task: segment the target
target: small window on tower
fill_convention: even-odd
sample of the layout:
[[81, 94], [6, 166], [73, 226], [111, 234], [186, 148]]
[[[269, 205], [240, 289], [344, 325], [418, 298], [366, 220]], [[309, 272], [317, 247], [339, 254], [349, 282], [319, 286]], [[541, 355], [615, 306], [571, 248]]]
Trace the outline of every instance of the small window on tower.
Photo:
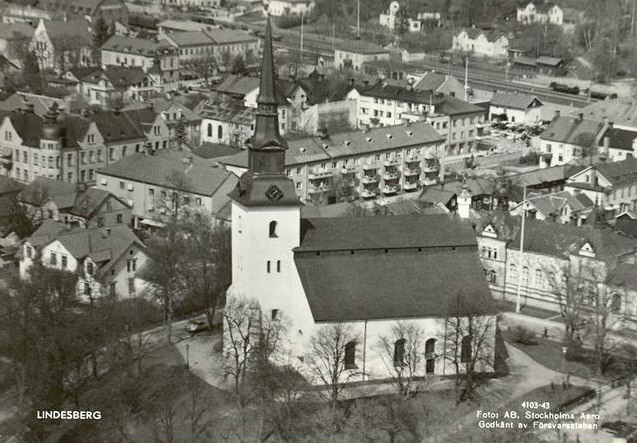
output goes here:
[[279, 317], [279, 309], [272, 309], [271, 314], [271, 319], [273, 320], [277, 320]]
[[268, 260], [267, 263], [267, 273], [270, 273], [271, 271], [271, 261]]
[[277, 273], [280, 273], [281, 271], [281, 261], [279, 260], [277, 260]]
[[275, 221], [271, 221], [269, 225], [269, 237], [272, 238], [277, 238], [278, 236], [276, 232], [277, 226], [278, 223]]

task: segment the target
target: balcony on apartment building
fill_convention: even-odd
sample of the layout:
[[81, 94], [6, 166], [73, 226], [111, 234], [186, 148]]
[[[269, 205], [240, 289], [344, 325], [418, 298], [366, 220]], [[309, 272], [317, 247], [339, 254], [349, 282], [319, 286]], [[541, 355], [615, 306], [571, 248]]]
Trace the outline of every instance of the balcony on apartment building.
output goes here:
[[377, 175], [365, 174], [364, 174], [361, 179], [361, 182], [364, 184], [378, 183], [379, 179]]
[[369, 188], [364, 188], [361, 193], [361, 197], [365, 199], [367, 199], [376, 198], [377, 194], [376, 195], [375, 189]]
[[385, 167], [386, 168], [390, 168], [395, 167], [399, 164], [399, 160], [397, 159], [386, 159], [388, 160], [384, 160], [383, 164]]
[[414, 181], [406, 181], [403, 186], [403, 190], [407, 192], [412, 192], [418, 189], [418, 181], [416, 180]]
[[367, 171], [371, 170], [375, 170], [379, 169], [379, 165], [375, 163], [368, 163], [363, 165], [363, 170]]
[[357, 171], [357, 167], [354, 165], [351, 165], [347, 166], [343, 166], [341, 169], [341, 174], [346, 175], [351, 174], [355, 174]]
[[437, 161], [433, 160], [425, 160], [423, 167], [423, 172], [427, 173], [430, 172], [436, 172], [439, 170], [439, 166]]
[[404, 170], [403, 175], [406, 177], [410, 177], [417, 176], [420, 174], [420, 170], [419, 167], [409, 167]]
[[332, 177], [333, 173], [331, 170], [311, 170], [309, 174], [309, 181], [324, 180], [331, 177]]
[[385, 195], [393, 195], [398, 193], [398, 186], [394, 184], [388, 185], [386, 184], [382, 189], [382, 194]]
[[322, 183], [318, 186], [310, 185], [308, 188], [308, 193], [311, 194], [320, 194], [329, 191], [330, 187], [324, 183]]
[[425, 175], [420, 181], [420, 183], [424, 186], [428, 186], [437, 184], [437, 174], [425, 174]]
[[398, 178], [398, 171], [395, 167], [390, 169], [386, 169], [383, 173], [383, 179], [386, 180], [397, 180]]

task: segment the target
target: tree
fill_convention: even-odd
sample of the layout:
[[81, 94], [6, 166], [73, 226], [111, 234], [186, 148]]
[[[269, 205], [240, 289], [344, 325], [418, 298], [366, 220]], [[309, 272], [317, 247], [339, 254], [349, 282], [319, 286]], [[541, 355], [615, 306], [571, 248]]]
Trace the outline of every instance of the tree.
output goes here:
[[230, 70], [232, 61], [233, 61], [232, 56], [232, 54], [227, 50], [226, 50], [222, 52], [221, 57], [221, 65], [226, 71]]
[[458, 404], [474, 397], [481, 380], [479, 370], [493, 367], [494, 361], [493, 357], [495, 348], [495, 317], [491, 315], [479, 315], [472, 313], [480, 310], [478, 306], [462, 294], [458, 292], [450, 301], [448, 310], [449, 314], [445, 321], [445, 342], [446, 358], [452, 365], [456, 372], [455, 383], [456, 400]]
[[54, 37], [51, 40], [54, 50], [54, 63], [55, 69], [65, 72], [69, 69], [80, 65], [86, 62], [83, 58], [83, 52], [85, 47], [83, 41], [73, 36], [67, 34], [63, 34]]
[[182, 114], [175, 125], [174, 132], [174, 142], [175, 140], [177, 150], [182, 150], [187, 141], [188, 137], [187, 133], [185, 116]]
[[104, 43], [114, 34], [114, 30], [110, 27], [100, 14], [95, 21], [93, 25], [92, 35], [93, 53], [93, 58], [96, 63], [99, 63], [101, 60], [101, 48]]
[[422, 369], [423, 359], [423, 351], [425, 348], [424, 340], [425, 336], [424, 331], [420, 327], [413, 323], [400, 321], [392, 325], [389, 335], [380, 337], [378, 345], [383, 361], [390, 373], [398, 392], [402, 397], [407, 398], [411, 397], [420, 391], [421, 385], [415, 378]]
[[216, 74], [219, 63], [217, 59], [214, 55], [210, 54], [195, 59], [190, 63], [189, 68], [196, 74], [198, 78], [204, 79], [205, 85], [208, 86], [210, 85], [209, 80]]
[[597, 81], [606, 82], [613, 80], [618, 72], [619, 66], [619, 60], [617, 54], [617, 48], [609, 38], [601, 37], [596, 40], [594, 46], [592, 47], [591, 54], [592, 62], [596, 70], [597, 76]]
[[28, 52], [24, 59], [23, 70], [23, 77], [25, 84], [31, 92], [38, 93], [42, 90], [42, 84], [40, 72], [37, 58], [34, 52]]
[[394, 32], [400, 37], [404, 35], [409, 32], [409, 20], [408, 13], [405, 8], [400, 8], [396, 14]]
[[232, 62], [231, 73], [236, 75], [239, 74], [245, 74], [246, 70], [247, 70], [245, 61], [242, 55], [238, 54], [233, 60]]

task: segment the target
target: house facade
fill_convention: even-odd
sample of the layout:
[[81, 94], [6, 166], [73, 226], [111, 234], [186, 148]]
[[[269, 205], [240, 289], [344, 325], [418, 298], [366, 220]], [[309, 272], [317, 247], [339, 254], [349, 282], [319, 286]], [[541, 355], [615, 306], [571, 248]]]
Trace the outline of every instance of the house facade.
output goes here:
[[343, 44], [335, 48], [334, 53], [334, 66], [340, 70], [351, 70], [357, 72], [362, 72], [365, 64], [376, 61], [389, 60], [390, 56], [389, 52], [382, 47], [367, 43], [358, 42], [354, 43]]
[[148, 258], [143, 244], [127, 226], [122, 225], [109, 228], [73, 228], [69, 230], [66, 224], [49, 220], [44, 222], [32, 235], [24, 241], [20, 255], [19, 270], [21, 279], [29, 279], [29, 270], [38, 259], [45, 267], [78, 274], [77, 294], [85, 303], [108, 294], [121, 299], [143, 295], [145, 283], [136, 273], [144, 266]]
[[525, 94], [501, 92], [496, 92], [489, 104], [489, 120], [504, 120], [513, 123], [529, 126], [538, 125], [541, 121], [541, 108], [543, 104], [537, 97]]
[[537, 23], [544, 24], [552, 24], [562, 26], [564, 22], [564, 11], [557, 5], [551, 2], [547, 2], [537, 5], [530, 1], [526, 6], [517, 9], [517, 21], [526, 24], [533, 24]]
[[462, 29], [453, 36], [452, 45], [452, 51], [471, 54], [476, 56], [480, 56], [490, 58], [505, 58], [508, 54], [509, 41], [508, 37], [502, 34], [491, 31], [485, 31], [478, 29], [471, 28], [469, 29]]
[[315, 0], [263, 0], [264, 13], [276, 17], [309, 15], [315, 7]]

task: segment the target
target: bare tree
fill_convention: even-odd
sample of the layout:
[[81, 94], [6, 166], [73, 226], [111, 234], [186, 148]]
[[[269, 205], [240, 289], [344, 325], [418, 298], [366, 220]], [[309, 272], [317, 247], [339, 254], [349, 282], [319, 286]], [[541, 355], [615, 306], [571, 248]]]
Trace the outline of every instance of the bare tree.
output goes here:
[[454, 367], [456, 375], [455, 380], [456, 402], [460, 403], [475, 396], [477, 388], [481, 382], [480, 371], [493, 366], [494, 362], [496, 317], [492, 315], [477, 315], [473, 313], [476, 306], [459, 292], [450, 302], [449, 310], [450, 314], [445, 321], [445, 340], [446, 358]]
[[413, 323], [398, 321], [391, 328], [390, 334], [379, 338], [379, 348], [381, 356], [387, 368], [391, 374], [393, 380], [400, 395], [406, 398], [413, 396], [420, 390], [421, 386], [416, 377], [421, 369], [424, 359], [424, 354], [425, 345], [424, 340], [425, 336], [424, 331], [420, 327]]

